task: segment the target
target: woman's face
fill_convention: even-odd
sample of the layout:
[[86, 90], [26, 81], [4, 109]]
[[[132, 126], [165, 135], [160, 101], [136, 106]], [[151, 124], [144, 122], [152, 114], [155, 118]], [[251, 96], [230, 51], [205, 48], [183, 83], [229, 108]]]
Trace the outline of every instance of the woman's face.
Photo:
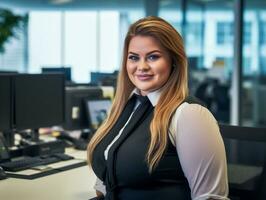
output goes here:
[[142, 95], [146, 95], [150, 92], [158, 89], [162, 87], [167, 81], [170, 75], [171, 71], [171, 60], [168, 54], [154, 38], [149, 36], [136, 36], [131, 39], [129, 45], [127, 59], [127, 71], [129, 78], [134, 85], [139, 89]]

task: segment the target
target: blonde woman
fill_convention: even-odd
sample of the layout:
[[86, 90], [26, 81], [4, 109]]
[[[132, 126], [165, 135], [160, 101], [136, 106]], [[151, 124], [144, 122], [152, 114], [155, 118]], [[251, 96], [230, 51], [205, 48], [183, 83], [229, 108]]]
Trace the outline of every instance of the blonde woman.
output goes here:
[[178, 32], [166, 21], [157, 17], [145, 17], [131, 25], [125, 39], [122, 66], [118, 77], [117, 90], [110, 112], [106, 120], [98, 130], [88, 145], [88, 160], [98, 178], [95, 186], [97, 197], [94, 199], [115, 200], [175, 200], [228, 199], [228, 186], [224, 145], [216, 121], [210, 112], [195, 101], [188, 100], [187, 73], [187, 60], [182, 39]]

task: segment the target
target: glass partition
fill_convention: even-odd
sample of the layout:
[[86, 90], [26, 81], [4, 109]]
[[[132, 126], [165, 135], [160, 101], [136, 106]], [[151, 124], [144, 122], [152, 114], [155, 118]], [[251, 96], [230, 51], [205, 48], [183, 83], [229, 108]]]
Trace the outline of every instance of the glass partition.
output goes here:
[[241, 117], [244, 125], [261, 126], [266, 126], [266, 109], [265, 105], [266, 99], [266, 2], [257, 0], [253, 1], [244, 0], [244, 31], [243, 36], [244, 40], [243, 45], [243, 84], [242, 82], [243, 92], [242, 97], [243, 101], [242, 103], [243, 111]]
[[185, 17], [185, 24], [183, 22], [184, 36], [189, 65], [189, 85], [190, 93], [203, 101], [219, 122], [228, 123], [230, 122], [230, 101], [231, 97], [229, 93], [233, 66], [234, 46], [234, 15], [233, 2], [228, 0], [223, 2], [215, 0], [213, 1], [194, 1], [185, 1], [187, 10], [183, 16]]

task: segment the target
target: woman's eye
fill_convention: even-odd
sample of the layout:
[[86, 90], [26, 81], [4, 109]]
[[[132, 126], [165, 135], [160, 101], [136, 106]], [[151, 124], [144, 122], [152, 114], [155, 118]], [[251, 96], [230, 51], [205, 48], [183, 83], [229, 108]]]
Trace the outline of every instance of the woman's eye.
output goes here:
[[138, 56], [132, 55], [131, 54], [128, 58], [129, 60], [136, 61], [139, 59]]
[[148, 58], [149, 60], [154, 61], [156, 60], [161, 56], [157, 55], [152, 55], [148, 56]]

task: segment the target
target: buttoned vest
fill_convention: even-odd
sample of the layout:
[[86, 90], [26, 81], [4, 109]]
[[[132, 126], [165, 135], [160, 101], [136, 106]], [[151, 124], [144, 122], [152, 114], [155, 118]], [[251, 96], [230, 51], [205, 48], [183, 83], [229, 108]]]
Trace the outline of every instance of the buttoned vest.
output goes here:
[[[108, 134], [96, 147], [93, 153], [92, 167], [97, 177], [103, 181], [106, 187], [106, 191], [105, 200], [187, 200], [191, 199], [190, 194], [190, 189], [186, 178], [181, 167], [176, 149], [172, 144], [168, 136], [168, 142], [167, 147], [158, 165], [152, 173], [149, 173], [146, 157], [150, 141], [150, 124], [153, 117], [153, 111], [154, 109], [149, 100], [144, 100], [134, 113], [130, 121], [117, 141], [112, 146], [109, 151], [107, 162], [104, 157], [104, 151], [125, 124], [128, 118], [126, 113], [133, 109], [134, 102], [136, 98], [132, 97], [128, 102], [118, 120]], [[189, 98], [185, 102], [195, 102]]]

